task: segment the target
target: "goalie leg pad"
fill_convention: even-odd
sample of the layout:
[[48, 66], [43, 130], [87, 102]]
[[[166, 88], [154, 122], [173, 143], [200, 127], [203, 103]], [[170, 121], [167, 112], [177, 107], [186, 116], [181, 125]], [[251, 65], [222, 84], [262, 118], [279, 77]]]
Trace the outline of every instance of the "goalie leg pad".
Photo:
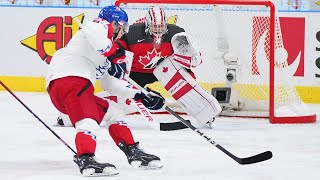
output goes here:
[[203, 125], [210, 121], [215, 117], [221, 112], [221, 107], [215, 97], [214, 97], [204, 90], [180, 64], [174, 61], [172, 55], [163, 61], [154, 71], [154, 75], [156, 76], [159, 81], [174, 99], [179, 103], [186, 113], [192, 116], [198, 120], [199, 124]]

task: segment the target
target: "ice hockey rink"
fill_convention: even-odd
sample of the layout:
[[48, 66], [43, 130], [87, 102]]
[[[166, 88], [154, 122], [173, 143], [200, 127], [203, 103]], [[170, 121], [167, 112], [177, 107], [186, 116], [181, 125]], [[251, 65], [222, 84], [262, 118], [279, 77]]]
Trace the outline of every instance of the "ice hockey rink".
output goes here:
[[[310, 105], [311, 110], [318, 114], [318, 122], [311, 124], [271, 124], [265, 119], [218, 118], [214, 123], [214, 129], [200, 127], [191, 119], [195, 126], [233, 154], [240, 157], [246, 157], [269, 150], [273, 152], [273, 158], [264, 162], [248, 165], [240, 165], [190, 129], [175, 131], [156, 131], [150, 128], [145, 120], [137, 115], [130, 116], [127, 120], [131, 128], [136, 141], [140, 141], [141, 147], [147, 152], [153, 153], [161, 157], [164, 165], [161, 170], [147, 170], [135, 169], [129, 165], [125, 156], [111, 139], [106, 129], [101, 128], [98, 133], [97, 157], [99, 161], [112, 163], [117, 167], [120, 174], [112, 177], [96, 177], [100, 179], [135, 180], [159, 179], [174, 180], [180, 179], [189, 180], [274, 180], [315, 180], [320, 179], [320, 175], [318, 171], [320, 167], [320, 128], [319, 119], [320, 106]], [[10, 94], [4, 91], [0, 91], [0, 108], [1, 118], [0, 125], [1, 129], [0, 134], [1, 149], [0, 158], [0, 180], [6, 180], [58, 180], [88, 179], [81, 175], [77, 166], [72, 160], [73, 152], [64, 145]], [[54, 127], [58, 112], [54, 108], [46, 93], [15, 93], [20, 99], [67, 143], [75, 150], [74, 139], [76, 131], [73, 127]], [[156, 115], [156, 117], [163, 121], [174, 117], [170, 115]], [[183, 116], [188, 119], [191, 117]]]

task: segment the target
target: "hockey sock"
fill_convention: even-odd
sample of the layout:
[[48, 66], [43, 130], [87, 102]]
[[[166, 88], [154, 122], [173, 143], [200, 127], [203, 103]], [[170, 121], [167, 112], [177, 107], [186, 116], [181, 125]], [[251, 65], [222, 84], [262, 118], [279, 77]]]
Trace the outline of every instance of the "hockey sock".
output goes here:
[[75, 142], [78, 156], [82, 155], [83, 154], [93, 154], [95, 153], [96, 145], [96, 136], [89, 131], [85, 130], [86, 131], [81, 131], [76, 134]]
[[112, 138], [116, 144], [117, 145], [122, 141], [123, 141], [127, 144], [134, 144], [135, 142], [132, 135], [131, 131], [128, 127], [126, 123], [122, 121], [118, 121], [109, 126], [109, 133]]

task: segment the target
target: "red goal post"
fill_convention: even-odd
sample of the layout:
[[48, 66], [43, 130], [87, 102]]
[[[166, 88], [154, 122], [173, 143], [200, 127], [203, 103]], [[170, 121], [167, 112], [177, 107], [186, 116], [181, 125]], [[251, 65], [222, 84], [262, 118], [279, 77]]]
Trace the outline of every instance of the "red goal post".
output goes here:
[[[307, 123], [316, 121], [316, 115], [311, 113], [298, 113], [293, 115], [289, 115], [298, 109], [302, 103], [301, 99], [297, 99], [298, 107], [287, 109], [288, 108], [278, 107], [277, 104], [284, 104], [278, 101], [286, 101], [286, 105], [291, 103], [287, 100], [282, 100], [282, 97], [276, 97], [279, 91], [283, 91], [283, 89], [287, 88], [275, 81], [275, 68], [276, 64], [283, 64], [276, 62], [275, 57], [276, 55], [275, 50], [283, 48], [280, 44], [281, 48], [277, 47], [277, 40], [276, 40], [279, 35], [277, 31], [277, 24], [279, 24], [278, 20], [276, 16], [276, 8], [272, 1], [262, 0], [151, 0], [153, 1], [145, 0], [117, 0], [115, 5], [119, 6], [122, 4], [150, 4], [150, 6], [154, 4], [168, 5], [172, 4], [189, 5], [226, 5], [247, 6], [249, 7], [254, 6], [269, 7], [268, 14], [269, 18], [261, 18], [265, 20], [263, 21], [268, 21], [267, 26], [269, 32], [267, 37], [269, 42], [268, 49], [267, 58], [270, 62], [269, 63], [268, 85], [267, 89], [268, 93], [268, 102], [265, 104], [268, 104], [267, 115], [259, 115], [259, 113], [239, 113], [232, 114], [225, 113], [226, 116], [264, 117], [268, 117], [271, 123]], [[284, 97], [291, 93], [292, 89], [288, 89], [284, 94]], [[294, 96], [298, 96], [297, 92], [293, 92]], [[289, 95], [285, 99], [289, 99], [293, 96]], [[209, 91], [211, 89], [205, 89]], [[283, 94], [279, 95], [283, 97]], [[282, 113], [286, 115], [280, 114]]]

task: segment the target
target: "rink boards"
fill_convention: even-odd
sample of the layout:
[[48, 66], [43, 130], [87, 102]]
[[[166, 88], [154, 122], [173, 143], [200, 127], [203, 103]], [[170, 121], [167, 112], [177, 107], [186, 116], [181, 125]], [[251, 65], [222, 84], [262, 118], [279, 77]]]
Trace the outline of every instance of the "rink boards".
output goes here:
[[[97, 16], [99, 9], [92, 8], [88, 9], [80, 8], [36, 8], [18, 7], [14, 8], [10, 7], [0, 7], [1, 12], [5, 16], [0, 16], [0, 20], [4, 26], [1, 29], [1, 40], [2, 51], [0, 54], [1, 59], [0, 74], [0, 78], [10, 86], [12, 90], [16, 91], [45, 92], [45, 76], [50, 58], [56, 50], [64, 46], [79, 29], [79, 25], [75, 22], [75, 18], [82, 22], [85, 22]], [[302, 54], [301, 58], [292, 61], [299, 61], [298, 67], [290, 67], [296, 72], [300, 69], [298, 74], [292, 75], [291, 79], [293, 84], [296, 88], [303, 100], [310, 103], [320, 103], [320, 67], [320, 24], [317, 22], [320, 17], [320, 13], [312, 12], [279, 12], [279, 16], [290, 20], [294, 22], [297, 19], [303, 19], [304, 23], [303, 25], [304, 31]], [[182, 27], [191, 34], [192, 34], [198, 43], [203, 54], [204, 64], [196, 69], [196, 74], [199, 79], [206, 79], [209, 73], [215, 71], [219, 71], [219, 69], [208, 69], [211, 60], [214, 55], [210, 45], [211, 32], [214, 28], [210, 23], [212, 13], [212, 9], [208, 6], [201, 8], [172, 8], [166, 9], [167, 15], [170, 21]], [[144, 17], [146, 12], [146, 8], [141, 7], [139, 8], [126, 8], [129, 15], [129, 22], [132, 23]], [[101, 91], [98, 82], [96, 91]], [[233, 14], [244, 14], [240, 11], [237, 11]], [[235, 35], [240, 30], [234, 30]], [[241, 16], [238, 21], [241, 22]]]

